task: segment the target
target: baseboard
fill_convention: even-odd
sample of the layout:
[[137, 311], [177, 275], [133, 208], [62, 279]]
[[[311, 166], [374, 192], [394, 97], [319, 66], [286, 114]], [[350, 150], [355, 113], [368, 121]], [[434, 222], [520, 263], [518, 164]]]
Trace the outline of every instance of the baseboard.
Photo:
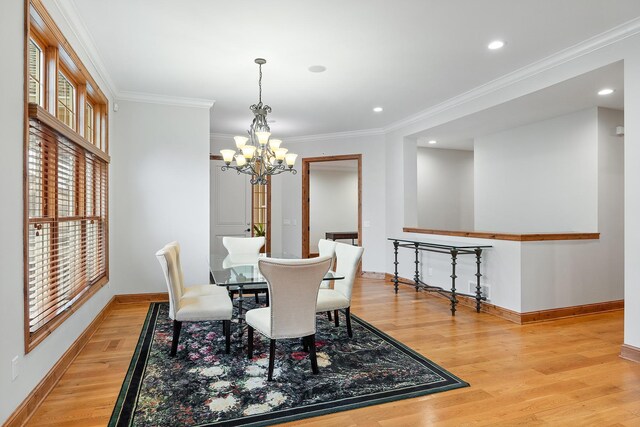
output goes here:
[[627, 344], [623, 344], [621, 348], [621, 350], [620, 357], [634, 362], [640, 363], [640, 348], [632, 346]]
[[[567, 307], [521, 313], [508, 309], [486, 302], [481, 303], [481, 312], [487, 313], [507, 320], [517, 324], [528, 324], [555, 320], [620, 310], [624, 309], [624, 300], [611, 301]], [[476, 303], [475, 298], [462, 295], [458, 295], [458, 300], [460, 305], [470, 307], [475, 309]], [[436, 293], [428, 293], [429, 295], [444, 299], [448, 299], [446, 296]], [[386, 272], [386, 280], [392, 281], [394, 276]], [[399, 277], [399, 279], [410, 282], [414, 280]]]
[[154, 293], [132, 294], [120, 294], [115, 296], [115, 302], [120, 304], [137, 303], [165, 302], [169, 300], [167, 292], [162, 293]]
[[624, 300], [616, 300], [614, 301], [604, 302], [580, 305], [575, 306], [544, 310], [521, 313], [521, 323], [526, 324], [535, 323], [565, 318], [582, 316], [613, 311], [624, 310]]
[[386, 273], [378, 272], [374, 272], [364, 271], [360, 274], [363, 278], [374, 279], [385, 279], [386, 275]]
[[7, 420], [3, 427], [16, 427], [24, 425], [55, 386], [71, 364], [89, 341], [100, 325], [112, 309], [115, 303], [115, 297], [113, 297], [98, 314], [82, 333], [67, 350], [46, 375], [23, 401]]

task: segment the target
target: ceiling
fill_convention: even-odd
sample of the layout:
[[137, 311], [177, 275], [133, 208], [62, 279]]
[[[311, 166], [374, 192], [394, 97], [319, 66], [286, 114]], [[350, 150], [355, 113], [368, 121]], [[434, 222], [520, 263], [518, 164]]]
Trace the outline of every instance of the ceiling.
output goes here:
[[[248, 106], [257, 101], [257, 66], [252, 62], [257, 56], [268, 60], [263, 69], [263, 100], [273, 108], [272, 133], [284, 137], [381, 128], [568, 47], [640, 15], [640, 0], [484, 0], [327, 0], [320, 2], [289, 0], [258, 1], [252, 0], [223, 1], [203, 0], [56, 0], [76, 10], [117, 90], [177, 97], [203, 98], [216, 101], [211, 113], [211, 132], [239, 134], [244, 132], [252, 119]], [[486, 44], [495, 39], [504, 39], [508, 44], [499, 51], [489, 51]], [[313, 65], [323, 65], [328, 69], [323, 73], [311, 73], [307, 68]], [[373, 113], [374, 106], [383, 106], [384, 112]]]
[[[423, 147], [468, 150], [473, 150], [473, 138], [540, 121], [588, 108], [597, 106], [622, 110], [624, 106], [624, 71], [623, 62], [619, 61], [527, 95], [499, 105], [416, 134], [418, 145]], [[615, 89], [613, 95], [601, 96], [596, 93], [603, 88]], [[437, 140], [435, 145], [428, 144], [428, 140]]]

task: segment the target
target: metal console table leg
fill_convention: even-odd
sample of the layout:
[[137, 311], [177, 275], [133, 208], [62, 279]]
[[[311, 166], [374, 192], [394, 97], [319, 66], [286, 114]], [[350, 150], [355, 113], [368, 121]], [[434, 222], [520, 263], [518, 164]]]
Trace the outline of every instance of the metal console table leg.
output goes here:
[[419, 264], [420, 264], [419, 257], [419, 244], [415, 242], [415, 274], [414, 278], [415, 284], [415, 288], [416, 292], [418, 292], [420, 283]]
[[476, 280], [476, 310], [478, 314], [481, 308], [481, 302], [487, 298], [483, 298], [481, 290], [481, 279], [482, 275], [480, 271], [482, 249], [477, 247], [474, 251], [476, 255], [476, 262], [477, 270], [475, 275], [477, 279]]
[[457, 279], [456, 270], [458, 250], [453, 249], [449, 252], [451, 253], [452, 263], [451, 262], [452, 268], [452, 272], [451, 276], [452, 281], [451, 288], [451, 310], [452, 316], [455, 316], [456, 310], [456, 306], [458, 302], [456, 295], [456, 277]]
[[394, 277], [393, 281], [394, 285], [394, 290], [397, 295], [398, 292], [399, 283], [398, 276], [398, 248], [399, 244], [398, 240], [393, 242], [394, 248]]

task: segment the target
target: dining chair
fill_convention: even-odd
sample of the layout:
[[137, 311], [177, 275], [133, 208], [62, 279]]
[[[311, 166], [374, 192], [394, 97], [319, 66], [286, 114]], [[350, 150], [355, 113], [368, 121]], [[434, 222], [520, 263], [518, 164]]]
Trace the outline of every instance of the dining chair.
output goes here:
[[265, 236], [245, 238], [247, 237], [235, 237], [225, 236], [222, 241], [223, 245], [227, 250], [229, 254], [233, 256], [238, 255], [248, 255], [253, 254], [257, 257], [265, 243]]
[[270, 343], [268, 374], [268, 380], [272, 381], [275, 359], [275, 350], [276, 340], [283, 339], [303, 338], [304, 347], [309, 349], [309, 354], [313, 374], [318, 374], [318, 369], [315, 348], [316, 318], [316, 304], [320, 283], [327, 272], [331, 263], [330, 257], [320, 257], [316, 258], [289, 260], [267, 258], [259, 260], [258, 265], [261, 273], [266, 279], [270, 297], [270, 307], [254, 309], [247, 311], [245, 319], [248, 326], [248, 359], [253, 358], [253, 337], [254, 329], [269, 339]]
[[317, 313], [334, 311], [335, 323], [336, 327], [339, 326], [339, 309], [345, 309], [346, 321], [348, 336], [353, 337], [351, 322], [350, 306], [353, 286], [363, 252], [364, 248], [341, 243], [337, 243], [335, 248], [337, 265], [336, 270], [336, 275], [345, 277], [341, 280], [335, 280], [333, 289], [329, 289], [323, 288], [319, 290], [316, 309]]
[[205, 295], [218, 295], [222, 293], [227, 293], [226, 288], [210, 284], [184, 286], [184, 278], [180, 255], [180, 245], [176, 240], [167, 244], [166, 246], [170, 246], [175, 249], [176, 259], [176, 268], [179, 274], [179, 281], [183, 299], [184, 298]]
[[[265, 242], [265, 237], [263, 236], [246, 238], [247, 237], [238, 237], [224, 236], [222, 241], [223, 245], [228, 251], [228, 255], [232, 258], [242, 258], [246, 260], [252, 258], [252, 262], [256, 261]], [[258, 295], [261, 291], [255, 290], [254, 292], [256, 303], [260, 302], [259, 301]], [[236, 290], [230, 289], [230, 293], [232, 294]], [[267, 304], [268, 302], [268, 294], [267, 296]]]
[[167, 244], [155, 254], [162, 268], [169, 293], [169, 316], [173, 321], [173, 336], [170, 355], [176, 355], [181, 329], [183, 322], [222, 321], [225, 338], [225, 350], [228, 355], [230, 351], [230, 322], [232, 318], [232, 303], [225, 289], [212, 285], [206, 285], [211, 288], [211, 292], [204, 294], [197, 294], [195, 290], [189, 291], [190, 287], [185, 287], [182, 280], [183, 274], [178, 262], [178, 252], [175, 245]]
[[[325, 239], [320, 239], [318, 243], [319, 255], [320, 257], [327, 256], [331, 256], [331, 263], [330, 270], [334, 268], [336, 242], [331, 240]], [[330, 281], [322, 281], [320, 288], [330, 288]], [[332, 316], [330, 311], [327, 311], [326, 314], [330, 322], [332, 320]]]

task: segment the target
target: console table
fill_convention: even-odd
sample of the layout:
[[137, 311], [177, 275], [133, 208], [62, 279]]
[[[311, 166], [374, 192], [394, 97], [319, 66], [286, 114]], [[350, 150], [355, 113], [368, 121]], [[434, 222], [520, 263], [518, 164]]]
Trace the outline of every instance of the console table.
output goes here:
[[334, 240], [332, 241], [346, 239], [351, 239], [353, 246], [355, 243], [355, 239], [358, 239], [358, 232], [326, 232], [324, 237], [328, 240]]
[[[423, 290], [429, 292], [435, 292], [446, 297], [450, 300], [452, 316], [455, 316], [456, 308], [458, 302], [457, 295], [465, 295], [476, 299], [476, 311], [480, 312], [481, 303], [486, 300], [481, 291], [481, 279], [482, 275], [480, 271], [482, 251], [486, 249], [493, 247], [489, 245], [453, 245], [437, 243], [432, 243], [400, 239], [390, 238], [387, 239], [393, 242], [394, 250], [394, 273], [393, 280], [395, 293], [397, 294], [399, 284], [405, 284], [414, 286], [416, 291]], [[439, 287], [430, 285], [420, 280], [420, 272], [419, 268], [420, 264], [419, 255], [421, 251], [449, 254], [452, 260], [451, 289], [449, 290]], [[476, 259], [476, 291], [475, 295], [463, 293], [456, 290], [456, 272], [457, 258], [462, 255], [475, 255]], [[415, 275], [413, 282], [402, 279], [398, 276], [398, 252], [399, 248], [407, 248], [415, 251]]]

